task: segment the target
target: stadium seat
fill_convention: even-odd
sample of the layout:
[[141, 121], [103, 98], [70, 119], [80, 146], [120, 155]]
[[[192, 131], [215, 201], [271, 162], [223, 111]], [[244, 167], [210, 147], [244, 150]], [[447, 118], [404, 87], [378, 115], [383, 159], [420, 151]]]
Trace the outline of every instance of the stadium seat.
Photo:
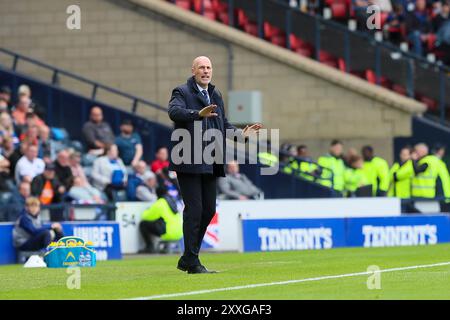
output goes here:
[[332, 3], [330, 7], [331, 8], [332, 16], [333, 18], [341, 20], [347, 18], [347, 6], [345, 3], [339, 2], [335, 2], [337, 3]]
[[254, 36], [258, 36], [258, 28], [257, 24], [249, 22], [247, 22], [243, 27], [243, 28], [245, 32]]
[[175, 0], [175, 5], [176, 5], [184, 9], [189, 10], [191, 9], [191, 0]]
[[436, 111], [438, 110], [438, 106], [437, 101], [429, 97], [419, 94], [417, 94], [416, 97], [418, 100], [426, 105], [428, 109], [428, 111]]
[[393, 84], [392, 86], [392, 90], [402, 95], [407, 95], [407, 92], [405, 87], [398, 84]]
[[236, 9], [237, 21], [238, 26], [244, 28], [244, 27], [248, 22], [248, 18], [243, 10], [239, 9], [237, 11]]

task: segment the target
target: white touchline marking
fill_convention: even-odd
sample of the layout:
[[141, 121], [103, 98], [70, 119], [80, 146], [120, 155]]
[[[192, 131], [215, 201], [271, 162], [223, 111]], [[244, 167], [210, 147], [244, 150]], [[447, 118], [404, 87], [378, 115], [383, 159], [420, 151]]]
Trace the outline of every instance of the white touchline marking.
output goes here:
[[336, 275], [323, 276], [317, 277], [283, 281], [265, 283], [253, 284], [230, 287], [210, 289], [201, 290], [184, 292], [169, 294], [154, 295], [145, 297], [141, 297], [126, 299], [127, 300], [150, 300], [170, 298], [185, 296], [204, 294], [212, 293], [216, 292], [229, 291], [271, 286], [282, 285], [297, 283], [317, 281], [330, 279], [334, 279], [358, 276], [367, 275], [375, 273], [380, 273], [400, 271], [407, 270], [425, 268], [429, 268], [450, 265], [450, 261], [448, 262], [444, 262], [432, 264], [422, 265], [403, 267], [392, 268], [388, 269], [383, 269], [379, 271], [367, 271], [361, 272]]

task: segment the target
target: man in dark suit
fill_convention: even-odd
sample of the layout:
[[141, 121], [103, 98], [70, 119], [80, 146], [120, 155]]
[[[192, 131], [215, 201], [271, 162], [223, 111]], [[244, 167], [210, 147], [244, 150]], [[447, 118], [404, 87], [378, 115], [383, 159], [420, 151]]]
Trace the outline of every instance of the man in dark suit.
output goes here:
[[[202, 241], [207, 228], [216, 210], [216, 178], [225, 176], [224, 163], [225, 152], [223, 148], [222, 159], [211, 163], [203, 158], [203, 152], [206, 146], [202, 140], [203, 134], [207, 129], [217, 129], [222, 133], [223, 141], [215, 141], [216, 145], [224, 147], [225, 143], [226, 130], [239, 130], [229, 123], [225, 116], [224, 105], [221, 93], [210, 83], [213, 69], [209, 58], [201, 56], [194, 59], [192, 66], [192, 75], [185, 84], [179, 86], [174, 89], [170, 100], [168, 113], [170, 118], [175, 123], [174, 132], [185, 129], [189, 132], [190, 146], [190, 159], [186, 161], [175, 161], [171, 152], [169, 170], [176, 171], [182, 197], [185, 205], [183, 219], [184, 253], [178, 262], [177, 268], [188, 273], [214, 273], [203, 266], [198, 257]], [[260, 123], [245, 127], [240, 133], [246, 138], [253, 133], [257, 133], [261, 127]], [[197, 131], [194, 135], [195, 128], [201, 128], [200, 136]], [[200, 149], [195, 147], [200, 143]], [[202, 154], [198, 155], [199, 150]]]

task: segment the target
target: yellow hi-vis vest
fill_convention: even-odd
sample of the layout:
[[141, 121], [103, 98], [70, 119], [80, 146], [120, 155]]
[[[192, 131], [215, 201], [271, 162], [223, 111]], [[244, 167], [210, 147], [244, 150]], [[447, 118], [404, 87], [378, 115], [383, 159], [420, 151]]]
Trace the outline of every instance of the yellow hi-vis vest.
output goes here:
[[[439, 177], [441, 181], [443, 194], [446, 198], [450, 198], [450, 175], [447, 166], [444, 161], [437, 157], [433, 155], [432, 157], [435, 157], [437, 163], [438, 177]], [[447, 199], [446, 202], [450, 204], [450, 199]]]
[[428, 155], [424, 157], [417, 162], [419, 167], [424, 164], [428, 165], [427, 169], [423, 172], [419, 173], [413, 177], [411, 184], [411, 193], [412, 197], [429, 198], [435, 198], [436, 194], [436, 182], [438, 175], [438, 167], [439, 165], [435, 156]]
[[258, 159], [261, 164], [268, 166], [275, 166], [276, 162], [277, 164], [279, 160], [277, 156], [267, 152], [261, 152], [259, 153], [258, 154]]
[[365, 175], [367, 180], [372, 186], [372, 192], [373, 196], [376, 196], [378, 190], [382, 191], [387, 192], [389, 187], [389, 166], [387, 162], [383, 159], [379, 157], [375, 157], [370, 161], [365, 161], [362, 169]]
[[331, 177], [331, 171], [333, 174], [333, 188], [338, 191], [344, 191], [344, 178], [345, 166], [343, 160], [335, 157], [331, 155], [327, 155], [319, 158], [317, 163], [322, 167], [330, 169], [328, 170], [322, 170], [322, 174], [320, 180], [319, 178], [319, 183], [325, 186], [331, 187], [332, 183], [330, 179]]
[[345, 191], [347, 191], [347, 195], [351, 195], [352, 193], [356, 192], [358, 188], [365, 186], [369, 184], [366, 179], [364, 172], [360, 169], [347, 168], [345, 171], [344, 175], [345, 187]]
[[398, 162], [394, 164], [390, 170], [390, 186], [388, 196], [393, 197], [397, 197], [403, 199], [407, 199], [411, 197], [411, 181], [412, 175], [408, 173], [415, 171], [413, 168], [413, 163], [410, 159], [401, 165]]
[[[283, 168], [283, 172], [287, 174], [296, 174], [300, 177], [308, 181], [314, 181], [315, 177], [311, 174], [318, 168], [316, 164], [304, 161], [301, 161], [291, 159], [287, 165]], [[300, 161], [300, 165], [299, 164]]]

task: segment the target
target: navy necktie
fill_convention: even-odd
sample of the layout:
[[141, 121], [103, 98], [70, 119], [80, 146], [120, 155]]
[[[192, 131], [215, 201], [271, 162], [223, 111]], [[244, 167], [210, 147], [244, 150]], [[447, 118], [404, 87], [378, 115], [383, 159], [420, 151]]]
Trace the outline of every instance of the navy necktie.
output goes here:
[[206, 90], [203, 90], [201, 91], [204, 96], [206, 100], [208, 105], [210, 105], [210, 101], [208, 93]]

